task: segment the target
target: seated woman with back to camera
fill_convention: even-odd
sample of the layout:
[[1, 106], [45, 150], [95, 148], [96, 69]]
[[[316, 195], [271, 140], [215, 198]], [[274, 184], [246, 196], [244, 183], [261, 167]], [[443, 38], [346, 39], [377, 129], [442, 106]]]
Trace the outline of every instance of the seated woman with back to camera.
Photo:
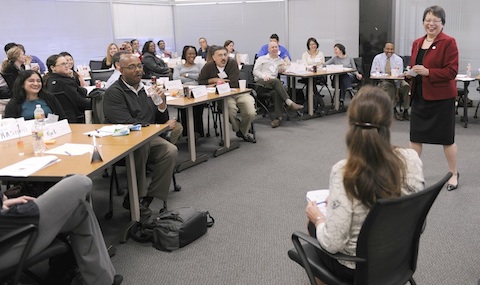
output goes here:
[[[392, 103], [389, 96], [380, 88], [371, 86], [364, 86], [353, 99], [348, 109], [347, 115], [349, 124], [346, 136], [346, 141], [348, 153], [347, 159], [341, 160], [332, 167], [330, 176], [329, 195], [326, 208], [326, 217], [319, 209], [315, 201], [310, 201], [306, 208], [306, 214], [309, 221], [308, 227], [310, 235], [316, 237], [323, 248], [333, 254], [338, 252], [355, 257], [358, 236], [364, 221], [372, 206], [378, 199], [387, 198], [393, 198], [414, 193], [424, 189], [423, 165], [417, 153], [412, 149], [392, 146], [390, 140], [390, 127], [392, 123], [393, 115]], [[330, 269], [336, 276], [353, 281], [355, 263], [347, 261], [338, 261], [320, 251], [316, 251], [326, 267]]]
[[26, 120], [34, 119], [34, 111], [37, 104], [41, 105], [46, 115], [51, 114], [59, 115], [59, 120], [67, 119], [64, 111], [58, 100], [52, 95], [43, 90], [43, 82], [42, 78], [38, 72], [30, 70], [20, 72], [14, 84], [12, 92], [12, 97], [5, 109], [5, 117], [10, 117], [17, 118], [22, 117]]
[[[175, 65], [173, 76], [173, 80], [181, 80], [182, 83], [188, 85], [198, 85], [197, 79], [201, 70], [203, 65], [194, 62], [197, 55], [196, 47], [187, 45], [183, 48], [182, 57], [183, 64]], [[194, 122], [194, 127], [195, 133], [198, 133], [200, 137], [204, 137], [203, 114], [204, 104], [193, 106]], [[184, 125], [186, 125], [186, 113], [184, 109], [180, 110], [181, 114], [181, 120]], [[183, 135], [186, 136], [187, 134], [187, 128], [184, 128]]]

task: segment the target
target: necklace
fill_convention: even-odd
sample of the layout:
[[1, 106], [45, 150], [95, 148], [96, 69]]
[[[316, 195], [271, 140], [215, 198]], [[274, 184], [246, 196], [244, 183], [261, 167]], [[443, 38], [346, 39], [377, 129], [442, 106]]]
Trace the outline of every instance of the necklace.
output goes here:
[[433, 42], [434, 39], [429, 40], [428, 38], [424, 39], [428, 42]]

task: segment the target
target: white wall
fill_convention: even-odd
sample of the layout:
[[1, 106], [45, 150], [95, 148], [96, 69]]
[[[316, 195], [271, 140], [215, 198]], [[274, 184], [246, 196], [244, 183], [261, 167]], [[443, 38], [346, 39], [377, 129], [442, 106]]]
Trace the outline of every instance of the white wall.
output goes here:
[[107, 45], [112, 41], [117, 43], [137, 37], [143, 46], [144, 41], [164, 39], [168, 49], [180, 52], [185, 44], [198, 46], [198, 37], [206, 37], [209, 43], [221, 45], [228, 39], [234, 40], [237, 52], [249, 54], [251, 62], [261, 46], [268, 42], [269, 37], [273, 32], [279, 35], [281, 44], [287, 47], [294, 59], [299, 59], [306, 48], [305, 44], [307, 39], [312, 36], [319, 40], [321, 50], [327, 55], [331, 55], [333, 45], [338, 42], [346, 45], [348, 54], [358, 56], [359, 0], [338, 0], [334, 1], [316, 0], [286, 0], [278, 2], [254, 3], [234, 3], [182, 6], [172, 6], [169, 1], [145, 0], [90, 0], [86, 1], [72, 0], [0, 0], [0, 47], [9, 42], [16, 42], [24, 44], [28, 53], [36, 55], [45, 61], [48, 56], [63, 51], [69, 51], [74, 57], [77, 64], [88, 63], [90, 59], [101, 59], [105, 56]]

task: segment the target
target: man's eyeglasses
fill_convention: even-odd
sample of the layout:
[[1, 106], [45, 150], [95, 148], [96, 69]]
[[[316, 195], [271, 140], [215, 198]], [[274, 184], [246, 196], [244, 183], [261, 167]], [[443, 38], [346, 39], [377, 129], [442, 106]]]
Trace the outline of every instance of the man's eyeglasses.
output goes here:
[[429, 19], [431, 20], [424, 20], [424, 23], [431, 23], [438, 24], [442, 22], [441, 20], [435, 20]]
[[72, 63], [65, 62], [64, 63], [56, 64], [56, 66], [64, 66], [64, 67], [72, 65], [70, 64]]
[[130, 70], [141, 69], [143, 69], [143, 66], [145, 65], [141, 64], [136, 64], [138, 65], [131, 64], [133, 65], [123, 66], [122, 67], [122, 68]]

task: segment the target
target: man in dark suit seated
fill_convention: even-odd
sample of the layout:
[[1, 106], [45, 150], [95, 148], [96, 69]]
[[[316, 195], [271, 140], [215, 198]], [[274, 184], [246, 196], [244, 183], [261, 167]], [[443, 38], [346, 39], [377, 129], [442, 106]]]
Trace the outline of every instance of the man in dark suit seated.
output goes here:
[[[167, 111], [166, 99], [162, 89], [155, 86], [155, 91], [162, 97], [162, 101], [157, 107], [153, 102], [151, 98], [147, 96], [143, 83], [141, 81], [143, 74], [143, 65], [138, 57], [132, 54], [125, 54], [120, 59], [120, 67], [121, 77], [106, 90], [104, 97], [104, 107], [105, 123], [122, 124], [141, 124], [145, 126], [151, 124], [156, 123], [155, 119], [158, 112], [163, 113]], [[154, 197], [163, 201], [163, 207], [160, 212], [166, 211], [167, 207], [167, 198], [174, 168], [178, 155], [178, 151], [177, 147], [163, 138], [159, 136], [152, 139], [134, 152], [136, 172], [140, 202], [140, 214], [143, 216], [151, 215], [152, 211], [148, 208]], [[146, 176], [147, 166], [152, 172], [152, 182], [147, 186], [147, 180]], [[129, 199], [127, 195], [122, 206], [129, 209]], [[171, 130], [175, 128], [175, 122], [168, 121]]]

